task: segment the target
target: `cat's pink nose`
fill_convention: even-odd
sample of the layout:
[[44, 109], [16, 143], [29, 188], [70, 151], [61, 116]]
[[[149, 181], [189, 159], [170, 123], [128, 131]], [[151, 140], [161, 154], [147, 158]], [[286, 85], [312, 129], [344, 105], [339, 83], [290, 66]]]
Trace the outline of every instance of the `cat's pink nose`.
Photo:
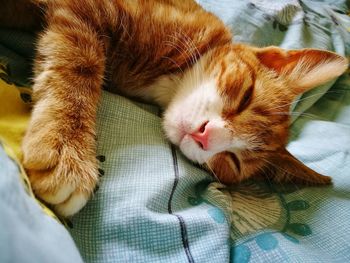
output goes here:
[[198, 143], [199, 143], [202, 149], [207, 150], [208, 148], [209, 130], [207, 126], [208, 122], [207, 120], [205, 123], [203, 123], [197, 131], [191, 134], [190, 134], [193, 139]]

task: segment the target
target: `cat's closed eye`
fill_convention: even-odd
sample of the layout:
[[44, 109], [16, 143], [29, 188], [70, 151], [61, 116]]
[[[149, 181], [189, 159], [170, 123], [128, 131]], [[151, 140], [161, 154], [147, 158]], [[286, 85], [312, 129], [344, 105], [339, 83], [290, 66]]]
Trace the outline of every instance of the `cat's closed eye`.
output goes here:
[[244, 93], [244, 95], [242, 97], [236, 112], [238, 114], [245, 110], [250, 104], [252, 100], [252, 98], [254, 87], [252, 84]]

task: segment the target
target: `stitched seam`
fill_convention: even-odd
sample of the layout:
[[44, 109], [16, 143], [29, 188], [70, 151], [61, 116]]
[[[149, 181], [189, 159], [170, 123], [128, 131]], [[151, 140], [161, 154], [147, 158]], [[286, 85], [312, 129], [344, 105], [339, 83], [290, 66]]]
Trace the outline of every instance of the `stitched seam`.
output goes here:
[[168, 213], [177, 217], [180, 226], [181, 232], [181, 237], [184, 249], [189, 263], [194, 263], [194, 260], [190, 250], [189, 245], [187, 231], [186, 225], [184, 219], [179, 215], [173, 213], [171, 205], [172, 201], [179, 179], [179, 173], [177, 157], [175, 147], [171, 144], [171, 149], [173, 161], [174, 173], [175, 177], [174, 182], [168, 203]]

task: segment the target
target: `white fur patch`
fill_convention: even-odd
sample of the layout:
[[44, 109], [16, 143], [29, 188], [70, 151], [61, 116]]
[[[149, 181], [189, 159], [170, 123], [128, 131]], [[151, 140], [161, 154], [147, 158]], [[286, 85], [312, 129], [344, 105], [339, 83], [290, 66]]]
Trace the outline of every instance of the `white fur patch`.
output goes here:
[[55, 194], [41, 194], [40, 197], [47, 202], [51, 204], [59, 204], [63, 202], [67, 199], [69, 198], [69, 197], [75, 189], [76, 188], [72, 185], [64, 185], [66, 186], [62, 186]]
[[55, 210], [61, 215], [65, 217], [68, 217], [73, 215], [83, 208], [89, 199], [85, 194], [81, 193], [75, 193], [65, 202], [61, 204], [55, 206]]
[[[183, 78], [177, 92], [170, 102], [165, 112], [163, 125], [167, 136], [172, 143], [179, 146], [182, 152], [191, 160], [200, 163], [204, 163], [215, 154], [224, 151], [235, 149], [244, 145], [238, 138], [234, 138], [232, 132], [225, 127], [226, 123], [222, 118], [223, 102], [222, 98], [218, 93], [215, 80], [211, 79], [204, 75], [200, 63], [186, 73]], [[209, 148], [205, 151], [189, 134], [196, 132], [207, 120], [211, 130], [208, 142]]]

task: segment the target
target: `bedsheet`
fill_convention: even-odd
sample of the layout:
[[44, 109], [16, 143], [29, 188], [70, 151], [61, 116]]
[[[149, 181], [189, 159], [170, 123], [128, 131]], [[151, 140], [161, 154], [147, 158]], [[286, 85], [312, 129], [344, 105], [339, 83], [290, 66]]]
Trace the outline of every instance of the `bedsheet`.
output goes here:
[[[290, 151], [315, 170], [333, 177], [335, 185], [327, 187], [303, 187], [296, 185], [274, 185], [267, 182], [250, 182], [234, 187], [226, 187], [214, 181], [209, 174], [187, 161], [178, 150], [165, 140], [161, 126], [159, 108], [135, 102], [119, 96], [104, 92], [98, 114], [98, 156], [102, 177], [99, 189], [86, 207], [66, 225], [85, 262], [296, 262], [350, 262], [350, 189], [350, 77], [348, 71], [344, 76], [305, 95], [294, 106], [294, 122], [291, 128]], [[288, 48], [316, 47], [332, 50], [347, 56], [350, 48], [349, 33], [350, 22], [346, 1], [337, 0], [319, 1], [304, 1], [289, 0], [273, 1], [255, 0], [234, 1], [222, 0], [218, 1], [200, 0], [201, 5], [218, 15], [233, 29], [236, 41], [252, 43], [261, 46], [273, 44]], [[33, 42], [23, 34], [1, 30], [0, 35], [0, 57], [6, 58], [8, 75], [0, 76], [15, 85], [10, 86], [16, 91], [11, 93], [25, 104], [30, 102], [30, 92], [22, 86], [27, 84], [31, 52], [27, 53]], [[16, 126], [18, 119], [13, 116], [13, 122], [7, 122], [11, 116], [0, 111], [0, 124], [5, 118], [7, 127], [0, 129], [1, 140], [11, 146], [19, 157], [18, 145], [25, 126]], [[7, 238], [13, 233], [11, 228], [2, 228], [8, 234], [0, 244], [0, 259], [9, 258], [15, 249], [4, 249], [5, 242], [15, 248], [15, 240]], [[70, 248], [69, 253], [76, 256], [77, 251], [65, 232], [60, 232], [66, 241], [54, 237], [50, 231], [45, 233]], [[0, 167], [5, 167], [10, 160], [2, 155], [0, 159]], [[9, 136], [7, 126], [18, 132], [18, 136]], [[3, 187], [0, 192], [10, 196], [9, 188]], [[28, 118], [28, 111], [22, 111], [20, 116]], [[20, 198], [28, 199], [39, 208], [29, 195]], [[38, 243], [45, 235], [30, 240]], [[47, 262], [42, 254], [37, 262]], [[12, 169], [11, 174], [20, 174], [20, 170]], [[0, 212], [2, 218], [7, 218], [8, 214]], [[42, 212], [41, 217], [48, 217]], [[60, 231], [62, 227], [56, 222]], [[48, 254], [55, 253], [47, 250]]]

